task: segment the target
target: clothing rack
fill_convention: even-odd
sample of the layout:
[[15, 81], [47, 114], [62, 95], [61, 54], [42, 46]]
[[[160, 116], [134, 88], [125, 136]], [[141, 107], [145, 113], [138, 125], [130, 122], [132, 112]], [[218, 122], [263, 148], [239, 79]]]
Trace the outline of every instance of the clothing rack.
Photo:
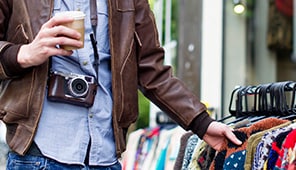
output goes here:
[[[290, 81], [284, 81], [257, 85], [239, 86], [234, 89], [231, 94], [231, 99], [229, 107], [230, 117], [235, 117], [235, 121], [230, 121], [228, 125], [232, 127], [237, 138], [244, 143], [238, 147], [229, 140], [225, 140], [220, 150], [216, 151], [191, 131], [186, 131], [179, 126], [167, 126], [172, 123], [164, 112], [157, 113], [157, 117], [159, 126], [152, 128], [139, 129], [131, 133], [128, 140], [127, 151], [122, 158], [123, 170], [135, 170], [146, 169], [150, 170], [159, 169], [193, 170], [204, 169], [216, 170], [225, 169], [255, 169], [262, 166], [266, 162], [271, 166], [281, 167], [292, 166], [295, 164], [291, 161], [287, 164], [280, 162], [286, 151], [290, 149], [296, 154], [296, 146], [294, 150], [295, 142], [292, 141], [293, 147], [283, 143], [275, 152], [274, 147], [278, 141], [279, 136], [283, 139], [295, 140], [296, 132], [296, 104], [295, 102], [296, 82]], [[284, 158], [295, 161], [294, 157], [289, 155]], [[268, 153], [275, 153], [282, 156], [271, 155]], [[271, 162], [274, 158], [277, 162]]]
[[[283, 81], [256, 85], [238, 86], [232, 90], [229, 106], [229, 114], [231, 115], [219, 120], [225, 122], [234, 129], [234, 133], [238, 139], [242, 141], [242, 145], [238, 146], [234, 145], [232, 142], [228, 141], [216, 152], [214, 157], [206, 157], [207, 162], [212, 162], [206, 165], [206, 169], [214, 170], [223, 169], [243, 169], [247, 170], [254, 169], [263, 169], [263, 167], [270, 169], [278, 168], [279, 169], [287, 169], [296, 166], [296, 162], [295, 158], [296, 150], [295, 140], [296, 134], [296, 105], [295, 100], [296, 86], [296, 82], [292, 81]], [[230, 118], [235, 118], [229, 122]]]
[[295, 102], [296, 82], [292, 81], [284, 81], [282, 82], [276, 82], [256, 85], [240, 86], [234, 88], [231, 94], [231, 97], [229, 105], [229, 111], [230, 115], [220, 120], [220, 121], [224, 121], [232, 117], [238, 118], [243, 117], [247, 117], [254, 116], [252, 117], [261, 116], [267, 117], [268, 116], [287, 118], [287, 119], [291, 118], [291, 119], [296, 117], [296, 104]]

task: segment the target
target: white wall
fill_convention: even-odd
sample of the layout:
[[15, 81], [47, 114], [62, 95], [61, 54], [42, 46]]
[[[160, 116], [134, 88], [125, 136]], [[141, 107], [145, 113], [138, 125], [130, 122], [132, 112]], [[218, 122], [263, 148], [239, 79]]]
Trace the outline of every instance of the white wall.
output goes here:
[[222, 46], [223, 24], [223, 1], [211, 0], [204, 0], [203, 3], [202, 29], [202, 61], [201, 68], [202, 66], [201, 77], [201, 101], [208, 103], [210, 107], [213, 107], [219, 114], [221, 107], [221, 100], [222, 68]]
[[274, 53], [267, 49], [267, 37], [266, 39], [268, 27], [267, 29], [268, 23], [268, 5], [269, 1], [256, 1], [256, 5], [255, 12], [256, 15], [255, 20], [255, 26], [256, 31], [255, 35], [255, 64], [254, 71], [255, 73], [254, 78], [254, 82], [255, 84], [264, 83], [268, 83], [277, 81], [277, 61], [276, 57]]
[[223, 88], [224, 92], [223, 101], [223, 115], [229, 115], [228, 109], [230, 101], [231, 94], [235, 86], [241, 85], [245, 85], [247, 80], [247, 57], [246, 50], [247, 46], [246, 27], [246, 17], [243, 15], [238, 15], [233, 12], [233, 6], [232, 1], [225, 1], [225, 22], [224, 33], [225, 31], [224, 38], [224, 76], [223, 83], [224, 87]]

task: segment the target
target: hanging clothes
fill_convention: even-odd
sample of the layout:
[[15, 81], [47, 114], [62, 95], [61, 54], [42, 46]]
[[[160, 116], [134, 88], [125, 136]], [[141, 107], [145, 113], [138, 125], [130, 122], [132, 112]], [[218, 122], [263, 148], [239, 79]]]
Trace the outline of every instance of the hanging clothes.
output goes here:
[[[269, 49], [277, 52], [282, 51], [290, 51], [292, 50], [293, 40], [292, 17], [288, 17], [281, 12], [280, 11], [277, 7], [275, 2], [277, 2], [274, 0], [269, 0], [268, 22], [267, 39], [267, 46]], [[283, 5], [278, 5], [281, 10], [283, 7], [284, 9]], [[277, 1], [278, 4], [282, 3]], [[282, 11], [288, 11], [286, 10], [282, 9], [284, 10]]]
[[127, 145], [127, 151], [123, 154], [122, 165], [122, 170], [141, 170], [143, 169], [148, 170], [172, 170], [172, 169], [177, 158], [178, 153], [180, 146], [180, 137], [187, 132], [179, 126], [173, 126], [158, 126], [153, 128], [149, 128], [139, 129], [129, 134]]
[[242, 141], [244, 143], [243, 144], [239, 146], [235, 145], [230, 141], [226, 141], [219, 152], [217, 154], [214, 160], [211, 165], [210, 169], [212, 170], [231, 169], [239, 169], [244, 170], [244, 166], [246, 157], [246, 147], [248, 142], [248, 138], [253, 134], [254, 134], [263, 130], [269, 129], [273, 127], [284, 123], [288, 121], [274, 118], [269, 118], [258, 121], [258, 122], [253, 124], [249, 127], [246, 127], [238, 129], [234, 132], [238, 139]]

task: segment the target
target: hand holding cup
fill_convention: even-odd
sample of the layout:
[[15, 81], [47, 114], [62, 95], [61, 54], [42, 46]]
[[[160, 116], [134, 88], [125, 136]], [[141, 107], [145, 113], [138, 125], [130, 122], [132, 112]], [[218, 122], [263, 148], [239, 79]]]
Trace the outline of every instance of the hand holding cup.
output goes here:
[[[85, 14], [81, 11], [64, 11], [66, 12], [62, 12], [56, 13], [56, 16], [58, 16], [73, 17], [74, 19], [74, 21], [69, 23], [61, 24], [64, 26], [68, 27], [77, 31], [81, 34], [80, 40], [83, 44], [81, 48], [85, 47], [84, 46], [84, 35], [85, 29], [84, 24]], [[74, 50], [79, 48], [69, 45], [60, 45], [60, 48], [62, 48], [66, 50]]]
[[[69, 12], [61, 13], [57, 14], [45, 23], [42, 26], [33, 41], [28, 44], [23, 44], [20, 49], [18, 53], [17, 60], [21, 67], [25, 68], [39, 65], [43, 63], [51, 56], [57, 55], [66, 56], [71, 56], [73, 49], [83, 48], [84, 42], [84, 19], [85, 15], [81, 12], [77, 11], [73, 12]], [[68, 27], [72, 25], [74, 27]]]

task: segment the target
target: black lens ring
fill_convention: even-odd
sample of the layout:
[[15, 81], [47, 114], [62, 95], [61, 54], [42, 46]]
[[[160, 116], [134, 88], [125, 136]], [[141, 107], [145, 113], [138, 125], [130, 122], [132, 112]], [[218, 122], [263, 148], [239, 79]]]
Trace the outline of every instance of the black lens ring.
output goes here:
[[89, 88], [88, 82], [86, 80], [79, 77], [75, 77], [77, 78], [74, 78], [70, 80], [69, 79], [68, 85], [70, 93], [75, 97], [82, 97], [86, 96], [87, 93]]

